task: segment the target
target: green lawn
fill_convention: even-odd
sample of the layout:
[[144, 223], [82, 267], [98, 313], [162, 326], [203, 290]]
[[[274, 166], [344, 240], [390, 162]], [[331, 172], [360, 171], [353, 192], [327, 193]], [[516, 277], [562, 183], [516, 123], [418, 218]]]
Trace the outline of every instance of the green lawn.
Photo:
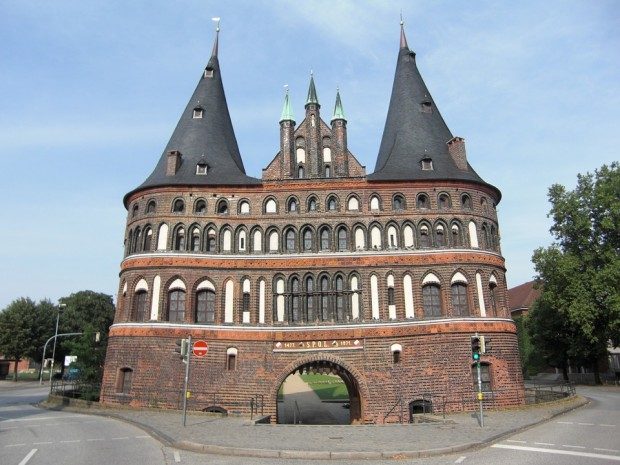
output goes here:
[[348, 399], [349, 397], [347, 389], [344, 383], [340, 377], [333, 375], [309, 374], [300, 375], [304, 381], [307, 382], [319, 397], [320, 399], [325, 400]]

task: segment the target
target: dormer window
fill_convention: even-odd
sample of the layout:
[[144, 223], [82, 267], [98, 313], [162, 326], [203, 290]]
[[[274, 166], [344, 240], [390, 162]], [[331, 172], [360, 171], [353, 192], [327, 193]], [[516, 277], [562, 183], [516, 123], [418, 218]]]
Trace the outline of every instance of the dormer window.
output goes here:
[[430, 101], [423, 101], [420, 105], [420, 111], [423, 113], [431, 113], [432, 111], [432, 102]]
[[198, 163], [196, 167], [196, 175], [206, 175], [208, 172], [208, 165], [205, 163]]
[[207, 78], [212, 78], [213, 76], [213, 69], [211, 68], [206, 68], [204, 71], [204, 77]]
[[421, 160], [421, 164], [422, 170], [431, 170], [435, 169], [433, 167], [432, 159], [428, 158], [424, 158], [426, 159]]
[[193, 113], [193, 118], [196, 119], [202, 119], [203, 117], [204, 110], [201, 108], [194, 108]]

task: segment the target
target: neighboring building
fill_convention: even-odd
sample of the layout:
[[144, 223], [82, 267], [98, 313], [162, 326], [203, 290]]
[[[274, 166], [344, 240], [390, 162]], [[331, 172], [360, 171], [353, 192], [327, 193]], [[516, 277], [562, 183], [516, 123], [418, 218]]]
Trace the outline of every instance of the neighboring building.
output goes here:
[[508, 298], [510, 313], [513, 319], [518, 317], [527, 315], [527, 314], [535, 300], [540, 296], [541, 290], [535, 288], [535, 281], [530, 281], [510, 289], [508, 289]]
[[348, 148], [347, 123], [339, 91], [330, 123], [324, 122], [312, 75], [302, 121], [297, 125], [287, 93], [280, 121], [280, 150], [257, 180], [246, 175], [226, 103], [218, 59], [218, 43], [171, 138], [151, 176], [123, 198], [128, 214], [115, 324], [111, 327], [101, 398], [104, 403], [179, 408], [185, 368], [175, 351], [177, 341], [188, 336], [208, 342], [208, 355], [192, 359], [189, 408], [250, 412], [250, 400], [263, 402], [264, 413], [276, 419], [278, 388], [293, 371], [339, 374], [348, 387], [352, 422], [382, 422], [400, 401], [414, 407], [431, 401], [435, 409], [457, 410], [475, 405], [470, 336], [477, 333], [493, 338], [492, 349], [481, 359], [485, 389], [495, 391], [486, 401], [498, 406], [523, 403], [523, 387], [515, 326], [508, 309], [504, 260], [500, 252], [496, 206], [502, 196], [498, 189], [482, 180], [467, 161], [463, 138], [452, 136], [426, 87], [401, 28], [400, 47], [389, 109], [374, 173], [368, 174]]

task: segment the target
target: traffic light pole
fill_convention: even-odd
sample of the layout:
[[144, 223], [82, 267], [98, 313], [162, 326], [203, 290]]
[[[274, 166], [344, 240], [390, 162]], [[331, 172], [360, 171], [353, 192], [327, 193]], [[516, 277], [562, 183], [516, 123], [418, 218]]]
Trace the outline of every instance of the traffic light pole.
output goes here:
[[187, 358], [185, 370], [184, 388], [183, 395], [183, 412], [182, 423], [185, 428], [186, 425], [187, 400], [188, 394], [188, 383], [190, 371], [190, 364], [192, 352], [191, 334], [188, 338]]
[[477, 368], [478, 390], [479, 409], [480, 425], [482, 427], [484, 427], [483, 406], [483, 396], [482, 389], [481, 372], [480, 361], [479, 359], [476, 363]]

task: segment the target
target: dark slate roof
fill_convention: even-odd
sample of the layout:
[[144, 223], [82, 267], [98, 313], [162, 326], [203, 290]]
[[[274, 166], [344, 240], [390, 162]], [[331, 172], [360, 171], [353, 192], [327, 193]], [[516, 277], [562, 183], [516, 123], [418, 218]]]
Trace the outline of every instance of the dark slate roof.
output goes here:
[[[414, 52], [410, 51], [403, 31], [401, 28], [401, 40], [391, 97], [385, 126], [374, 173], [368, 176], [369, 180], [383, 181], [388, 180], [400, 181], [405, 180], [466, 180], [486, 184], [468, 164], [468, 170], [462, 170], [457, 167], [449, 154], [447, 142], [454, 137], [444, 121], [417, 68]], [[432, 159], [434, 170], [422, 170], [421, 161], [424, 157]]]
[[[205, 71], [213, 71], [213, 77], [207, 77], [203, 74], [152, 174], [137, 188], [127, 194], [125, 198], [136, 191], [152, 187], [179, 185], [193, 186], [248, 185], [260, 184], [259, 180], [246, 175], [229, 113], [223, 86], [217, 54], [217, 37], [212, 54]], [[166, 176], [167, 158], [169, 151], [179, 151], [182, 156], [182, 162], [175, 175]], [[199, 161], [208, 163], [208, 175], [196, 175], [196, 166]], [[196, 108], [203, 109], [203, 118], [192, 118]]]

